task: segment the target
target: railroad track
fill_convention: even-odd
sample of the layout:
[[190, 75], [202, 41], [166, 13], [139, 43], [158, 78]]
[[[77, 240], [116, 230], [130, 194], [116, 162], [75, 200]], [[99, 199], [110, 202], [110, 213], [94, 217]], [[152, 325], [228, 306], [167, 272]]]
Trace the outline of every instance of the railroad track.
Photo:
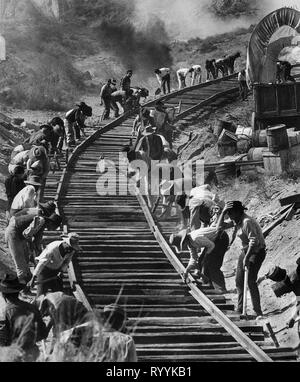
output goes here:
[[[96, 170], [101, 153], [108, 159], [118, 164], [119, 154], [123, 147], [131, 142], [131, 133], [134, 116], [125, 115], [109, 124], [90, 131], [90, 137], [77, 147], [64, 170], [49, 176], [44, 193], [45, 200], [56, 198], [64, 223], [64, 232], [76, 232], [80, 235], [83, 252], [75, 258], [69, 269], [69, 281], [74, 294], [85, 303], [88, 308], [101, 308], [105, 305], [116, 301], [126, 306], [128, 317], [128, 328], [132, 333], [137, 345], [139, 361], [246, 361], [295, 360], [296, 354], [290, 349], [283, 348], [277, 349], [266, 342], [263, 328], [252, 321], [241, 321], [235, 313], [233, 303], [209, 287], [200, 287], [196, 284], [184, 285], [180, 275], [187, 259], [182, 262], [174, 255], [162, 234], [168, 234], [175, 228], [173, 219], [166, 220], [158, 227], [141, 195], [116, 195], [100, 196], [97, 192], [96, 185], [100, 177]], [[181, 112], [175, 119], [180, 123], [207, 111], [207, 107], [212, 108], [222, 99], [236, 97], [237, 91], [236, 74], [222, 79], [185, 89], [162, 98], [168, 106], [176, 106], [181, 100]], [[125, 177], [119, 176], [111, 188], [124, 186], [128, 181]], [[48, 232], [45, 238], [46, 243], [57, 238], [61, 232]], [[150, 101], [146, 106], [152, 107], [155, 101]], [[122, 174], [117, 167], [117, 175]]]

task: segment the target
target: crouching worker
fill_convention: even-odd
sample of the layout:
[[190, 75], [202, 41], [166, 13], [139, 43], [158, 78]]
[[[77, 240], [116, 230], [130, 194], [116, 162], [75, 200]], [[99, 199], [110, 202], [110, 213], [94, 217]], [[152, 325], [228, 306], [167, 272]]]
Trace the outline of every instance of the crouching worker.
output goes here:
[[0, 321], [0, 346], [9, 347], [14, 344], [21, 350], [19, 359], [13, 361], [35, 362], [39, 355], [39, 349], [35, 343], [47, 337], [47, 330], [40, 313], [34, 305], [19, 299], [19, 292], [24, 289], [24, 284], [20, 284], [17, 279], [7, 275], [0, 283], [0, 289], [3, 299], [3, 305], [1, 300]]
[[88, 312], [84, 305], [74, 297], [67, 295], [62, 292], [54, 292], [41, 296], [36, 299], [35, 304], [38, 308], [43, 318], [46, 317], [50, 319], [47, 325], [47, 332], [48, 334], [52, 328], [53, 336], [53, 342], [50, 349], [52, 350], [56, 342], [64, 331], [71, 329], [86, 322], [88, 317]]
[[287, 327], [293, 328], [296, 322], [298, 322], [298, 332], [300, 336], [300, 324], [299, 326], [300, 318], [300, 258], [296, 261], [297, 267], [289, 273], [285, 270], [277, 266], [271, 268], [264, 278], [270, 279], [276, 283], [272, 287], [276, 297], [281, 297], [288, 293], [293, 293], [296, 297], [296, 305], [293, 313], [290, 319], [287, 323]]
[[6, 241], [12, 258], [15, 264], [16, 271], [19, 282], [26, 285], [31, 278], [31, 274], [29, 266], [30, 253], [29, 248], [29, 244], [33, 245], [35, 249], [39, 249], [42, 241], [43, 234], [45, 227], [49, 230], [56, 230], [61, 223], [61, 217], [55, 214], [51, 214], [53, 207], [51, 205], [40, 210], [39, 208], [26, 209], [18, 213], [10, 219], [9, 225], [6, 229], [5, 234]]
[[36, 259], [38, 263], [33, 273], [33, 276], [28, 285], [31, 289], [33, 286], [36, 279], [37, 281], [37, 297], [38, 297], [49, 292], [56, 292], [63, 291], [63, 279], [62, 281], [63, 274], [67, 269], [75, 253], [81, 251], [81, 247], [79, 245], [79, 236], [75, 233], [70, 233], [67, 238], [65, 238], [61, 241], [55, 241], [49, 244], [40, 255]]
[[[215, 289], [225, 291], [226, 289], [224, 276], [221, 270], [223, 262], [224, 256], [228, 248], [229, 240], [227, 233], [220, 229], [219, 223], [214, 227], [200, 228], [189, 233], [187, 229], [181, 231], [176, 235], [171, 235], [169, 243], [175, 247], [178, 253], [186, 247], [190, 253], [190, 260], [186, 269], [183, 275], [184, 282], [186, 282], [189, 273], [193, 270], [195, 270], [194, 276], [199, 276], [201, 271], [205, 282], [212, 284]], [[204, 248], [200, 256], [197, 255]]]

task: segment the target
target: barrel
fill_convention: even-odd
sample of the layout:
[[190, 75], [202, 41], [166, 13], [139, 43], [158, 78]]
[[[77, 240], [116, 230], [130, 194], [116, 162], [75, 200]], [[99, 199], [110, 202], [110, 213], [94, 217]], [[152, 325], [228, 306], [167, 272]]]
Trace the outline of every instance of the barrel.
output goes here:
[[274, 153], [275, 152], [289, 148], [289, 142], [288, 138], [286, 125], [282, 124], [268, 128], [267, 131], [267, 139], [269, 150]]
[[245, 127], [238, 125], [238, 126], [235, 133], [237, 137], [241, 139], [245, 139], [247, 138], [251, 139], [253, 134], [253, 131], [251, 127]]
[[253, 147], [268, 147], [267, 138], [267, 131], [265, 130], [255, 130], [257, 131], [253, 131], [252, 140]]
[[268, 148], [262, 147], [257, 147], [255, 148], [251, 148], [248, 152], [247, 157], [249, 161], [262, 161], [263, 159], [263, 154], [268, 151]]
[[214, 129], [214, 134], [218, 137], [220, 136], [223, 130], [224, 129], [233, 132], [235, 132], [235, 129], [231, 122], [230, 122], [223, 120], [219, 120], [217, 124]]
[[218, 145], [218, 152], [220, 156], [221, 157], [230, 156], [235, 154], [237, 150], [237, 146], [236, 142], [225, 142], [223, 143], [219, 142]]

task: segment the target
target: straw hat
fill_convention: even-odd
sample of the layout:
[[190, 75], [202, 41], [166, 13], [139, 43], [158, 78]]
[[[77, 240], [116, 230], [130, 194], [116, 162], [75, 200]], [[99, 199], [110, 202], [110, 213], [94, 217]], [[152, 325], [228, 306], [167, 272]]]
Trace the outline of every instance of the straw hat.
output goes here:
[[30, 176], [26, 181], [24, 181], [25, 184], [30, 185], [37, 186], [41, 187], [42, 186], [41, 179], [41, 178], [35, 175]]

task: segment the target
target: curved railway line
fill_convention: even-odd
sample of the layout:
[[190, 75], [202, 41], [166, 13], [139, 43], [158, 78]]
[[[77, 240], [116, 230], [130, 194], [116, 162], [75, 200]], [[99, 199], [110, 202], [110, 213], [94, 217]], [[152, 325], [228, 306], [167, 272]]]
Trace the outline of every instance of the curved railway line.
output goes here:
[[[195, 282], [184, 285], [180, 275], [189, 256], [185, 255], [179, 260], [165, 240], [175, 227], [175, 219], [166, 219], [159, 223], [155, 221], [141, 195], [99, 196], [96, 190], [96, 184], [100, 175], [95, 171], [101, 154], [118, 164], [119, 153], [123, 146], [130, 143], [134, 116], [124, 115], [110, 123], [89, 131], [90, 136], [75, 149], [63, 171], [50, 174], [44, 192], [44, 199], [56, 199], [60, 213], [64, 221], [64, 232], [76, 231], [80, 236], [83, 253], [76, 257], [69, 268], [69, 285], [74, 293], [89, 308], [101, 308], [105, 305], [117, 301], [125, 305], [128, 313], [128, 328], [133, 334], [137, 347], [139, 361], [249, 361], [296, 360], [296, 354], [292, 349], [275, 347], [265, 340], [263, 328], [254, 321], [243, 321], [235, 314], [233, 303], [209, 287], [201, 286]], [[230, 100], [236, 97], [238, 90], [235, 74], [221, 79], [190, 87], [163, 97], [167, 106], [177, 106], [181, 100], [181, 109], [176, 121], [187, 121], [197, 115], [204, 115], [226, 99]], [[61, 232], [48, 232], [45, 243], [57, 238]], [[116, 185], [123, 185], [128, 181], [120, 176]], [[144, 105], [149, 107], [154, 106], [154, 100]]]

